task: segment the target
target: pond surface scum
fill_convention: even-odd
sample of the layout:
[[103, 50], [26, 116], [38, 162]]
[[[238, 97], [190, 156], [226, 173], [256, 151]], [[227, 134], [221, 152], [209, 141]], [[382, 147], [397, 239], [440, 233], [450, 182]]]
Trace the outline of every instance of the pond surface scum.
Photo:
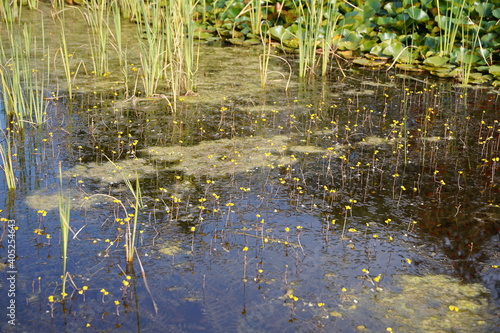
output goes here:
[[[3, 99], [0, 105], [4, 148], [10, 142], [17, 189], [9, 191], [2, 171], [0, 187], [2, 230], [0, 254], [0, 332], [152, 332], [493, 332], [500, 326], [500, 114], [499, 91], [488, 86], [467, 87], [393, 69], [332, 68], [328, 78], [299, 79], [280, 58], [271, 58], [266, 89], [260, 89], [259, 58], [261, 48], [199, 45], [200, 61], [196, 79], [196, 95], [178, 97], [175, 113], [168, 95], [132, 98], [114, 73], [102, 78], [77, 74], [71, 101], [62, 90], [47, 93], [45, 125], [21, 130], [9, 123]], [[66, 295], [62, 293], [61, 227], [58, 200], [62, 193], [71, 199]], [[124, 245], [128, 222], [134, 219], [136, 199], [143, 204], [138, 213], [136, 255], [132, 264], [127, 264]], [[10, 275], [15, 270], [15, 326], [8, 322]], [[76, 60], [86, 37], [70, 34]], [[7, 246], [15, 236], [16, 256], [12, 267]], [[140, 184], [139, 199], [135, 198], [125, 180]], [[130, 54], [127, 63], [140, 63], [137, 54]], [[286, 58], [296, 68], [295, 58]], [[54, 69], [51, 76], [63, 76]]]

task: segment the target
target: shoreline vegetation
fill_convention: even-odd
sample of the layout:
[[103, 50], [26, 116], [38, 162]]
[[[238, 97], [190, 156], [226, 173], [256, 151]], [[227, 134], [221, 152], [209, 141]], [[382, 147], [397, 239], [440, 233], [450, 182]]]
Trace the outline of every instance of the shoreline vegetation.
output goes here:
[[[463, 84], [491, 82], [494, 86], [500, 85], [500, 65], [495, 65], [499, 57], [500, 3], [463, 0], [440, 1], [434, 0], [419, 1], [331, 0], [204, 0], [181, 2], [175, 0], [166, 1], [118, 0], [121, 17], [141, 24], [149, 9], [158, 6], [173, 23], [177, 22], [171, 14], [181, 16], [187, 43], [198, 40], [227, 42], [238, 45], [269, 44], [285, 53], [299, 53], [299, 75], [327, 75], [327, 62], [334, 62], [340, 65], [348, 62], [370, 68], [399, 68], [403, 70], [428, 72], [438, 77], [453, 78]], [[58, 10], [71, 5], [110, 12], [116, 12], [116, 2], [111, 0], [52, 0], [52, 6]], [[13, 0], [10, 6], [4, 4], [2, 21], [15, 20], [21, 4]], [[23, 0], [22, 4], [34, 10], [39, 5], [37, 0]], [[193, 59], [185, 62], [176, 60], [180, 67], [189, 67]], [[192, 69], [188, 68], [188, 76], [192, 76]]]
[[[117, 0], [18, 0], [0, 4], [1, 19], [7, 31], [15, 35], [16, 25], [25, 10], [39, 10], [40, 2], [51, 6], [54, 19], [58, 18], [64, 31], [64, 14], [69, 9], [80, 10], [88, 23], [93, 72], [97, 76], [107, 76], [109, 62], [115, 50], [120, 64], [124, 64], [125, 51], [122, 41], [121, 20], [128, 20], [137, 24], [137, 33], [142, 69], [139, 80], [146, 97], [160, 93], [159, 85], [164, 82], [165, 88], [171, 92], [171, 107], [176, 108], [177, 96], [193, 94], [195, 90], [194, 79], [199, 55], [194, 47], [197, 42], [222, 42], [237, 45], [262, 45], [261, 86], [265, 87], [267, 65], [270, 57], [282, 59], [292, 68], [290, 61], [300, 77], [325, 76], [338, 68], [345, 77], [343, 67], [353, 64], [367, 68], [384, 69], [396, 68], [406, 71], [429, 73], [438, 77], [452, 79], [463, 85], [482, 84], [500, 85], [500, 67], [497, 63], [500, 57], [500, 3], [478, 2], [467, 0], [382, 1], [370, 0], [173, 0], [167, 1]], [[70, 73], [65, 33], [61, 31], [61, 55], [64, 60], [68, 93], [71, 99], [73, 78]]]

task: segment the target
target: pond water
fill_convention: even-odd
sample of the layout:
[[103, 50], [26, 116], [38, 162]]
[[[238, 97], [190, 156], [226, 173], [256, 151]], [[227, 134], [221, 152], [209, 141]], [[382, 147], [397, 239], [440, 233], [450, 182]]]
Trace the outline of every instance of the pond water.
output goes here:
[[[17, 135], [13, 149], [18, 190], [8, 192], [3, 172], [0, 191], [2, 213], [1, 285], [2, 332], [55, 331], [294, 332], [492, 332], [499, 325], [500, 285], [500, 200], [499, 187], [500, 105], [497, 91], [487, 87], [465, 88], [410, 73], [365, 70], [343, 64], [343, 71], [333, 68], [330, 78], [302, 81], [293, 75], [288, 83], [288, 64], [272, 58], [267, 89], [260, 89], [258, 57], [262, 49], [201, 45], [195, 96], [181, 97], [174, 113], [167, 97], [129, 99], [117, 78], [81, 78], [73, 100], [68, 101], [62, 90], [47, 102], [47, 126]], [[118, 200], [131, 215], [135, 200], [123, 178], [139, 182], [143, 205], [138, 215], [137, 256], [131, 266], [126, 264], [124, 242], [126, 216]], [[63, 193], [71, 202], [67, 297], [61, 301], [62, 269], [59, 207], [59, 164], [62, 168]], [[11, 271], [15, 277], [15, 327], [6, 321]], [[14, 220], [17, 255], [14, 268], [8, 266], [8, 242], [12, 233], [8, 220]], [[79, 46], [76, 33], [71, 41]]]

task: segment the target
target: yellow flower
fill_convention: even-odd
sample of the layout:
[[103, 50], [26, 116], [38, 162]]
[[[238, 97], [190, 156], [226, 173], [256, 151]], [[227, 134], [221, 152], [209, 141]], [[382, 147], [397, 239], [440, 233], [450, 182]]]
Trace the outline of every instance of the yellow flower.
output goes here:
[[117, 305], [117, 306], [121, 303], [117, 300], [114, 301], [115, 305]]
[[364, 268], [363, 270], [362, 268], [362, 272], [366, 274], [369, 274], [369, 270], [368, 270]]
[[51, 304], [52, 303], [54, 302], [54, 297], [55, 296], [52, 295], [48, 296], [48, 300]]
[[126, 288], [129, 284], [129, 281], [125, 280], [123, 280], [122, 283]]
[[325, 303], [321, 303], [321, 302], [317, 304], [319, 308], [320, 307], [322, 307], [326, 304]]
[[248, 251], [248, 247], [244, 247], [243, 250], [244, 252]]
[[459, 308], [457, 306], [451, 305], [448, 307], [450, 311], [459, 311]]

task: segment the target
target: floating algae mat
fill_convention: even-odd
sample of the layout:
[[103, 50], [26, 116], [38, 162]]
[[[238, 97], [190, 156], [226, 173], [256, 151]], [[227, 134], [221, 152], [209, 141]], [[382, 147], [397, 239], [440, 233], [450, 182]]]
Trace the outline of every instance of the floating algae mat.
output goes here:
[[455, 278], [443, 275], [431, 275], [423, 276], [401, 275], [395, 279], [397, 284], [401, 289], [397, 291], [384, 291], [377, 295], [376, 304], [374, 308], [383, 321], [392, 323], [395, 332], [481, 332], [486, 330], [486, 320], [490, 315], [488, 311], [489, 304], [488, 297], [488, 290], [482, 285], [474, 283], [466, 284]]
[[[500, 92], [491, 87], [463, 88], [450, 81], [434, 82], [419, 74], [404, 75], [398, 70], [361, 71], [338, 59], [342, 68], [332, 67], [325, 79], [298, 79], [296, 59], [290, 54], [270, 60], [265, 90], [261, 88], [259, 61], [263, 47], [248, 48], [201, 46], [194, 94], [178, 97], [176, 105], [164, 79], [156, 96], [140, 94], [145, 64], [138, 49], [136, 23], [124, 24], [127, 43], [123, 72], [111, 48], [110, 75], [95, 77], [85, 22], [67, 29], [71, 79], [66, 82], [61, 60], [61, 24], [50, 15], [44, 24], [53, 28], [33, 74], [40, 75], [50, 59], [50, 79], [47, 85], [47, 123], [34, 129], [28, 120], [23, 131], [6, 131], [10, 145], [17, 190], [6, 189], [4, 172], [0, 172], [0, 221], [4, 227], [0, 239], [0, 309], [7, 309], [10, 272], [16, 270], [16, 327], [0, 320], [0, 332], [63, 331], [158, 332], [493, 332], [499, 327], [500, 179]], [[60, 192], [71, 199], [69, 226], [66, 297], [62, 300], [62, 284]], [[126, 263], [124, 245], [137, 217], [134, 263]], [[67, 24], [81, 19], [81, 11], [70, 7], [63, 11]], [[6, 103], [0, 100], [0, 118], [12, 129]], [[15, 267], [10, 266], [9, 240], [16, 238]], [[29, 21], [40, 24], [39, 13], [33, 12]], [[67, 82], [73, 85], [73, 99], [68, 99]], [[142, 207], [134, 205], [139, 186]], [[60, 183], [59, 164], [64, 176]]]
[[197, 145], [185, 147], [181, 146], [159, 147], [150, 147], [140, 152], [147, 153], [154, 161], [174, 164], [167, 169], [181, 171], [186, 175], [199, 176], [203, 175], [212, 177], [226, 175], [231, 173], [246, 172], [256, 168], [271, 167], [293, 163], [293, 159], [284, 155], [287, 148], [288, 137], [284, 136], [275, 136], [268, 139], [263, 137], [239, 137], [232, 139], [223, 139], [211, 141], [204, 141]]

